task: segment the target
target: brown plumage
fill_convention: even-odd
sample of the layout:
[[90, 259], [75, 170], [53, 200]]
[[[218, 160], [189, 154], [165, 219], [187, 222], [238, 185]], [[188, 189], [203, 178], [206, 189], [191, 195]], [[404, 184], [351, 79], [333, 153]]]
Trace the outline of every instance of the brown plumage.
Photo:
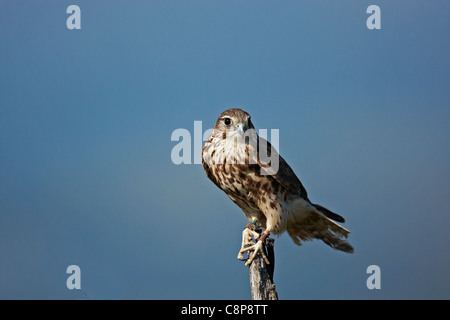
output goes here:
[[[333, 221], [344, 222], [342, 217], [319, 205], [312, 203], [308, 198], [307, 191], [286, 161], [281, 157], [268, 141], [258, 136], [252, 123], [249, 114], [241, 109], [234, 108], [224, 111], [218, 118], [212, 131], [203, 148], [202, 155], [202, 163], [208, 178], [227, 194], [230, 199], [241, 208], [247, 219], [264, 228], [263, 239], [270, 233], [280, 234], [286, 231], [296, 244], [300, 245], [302, 241], [320, 239], [333, 248], [350, 253], [354, 252], [352, 246], [342, 238], [347, 238], [349, 231]], [[242, 258], [243, 246], [237, 258]]]

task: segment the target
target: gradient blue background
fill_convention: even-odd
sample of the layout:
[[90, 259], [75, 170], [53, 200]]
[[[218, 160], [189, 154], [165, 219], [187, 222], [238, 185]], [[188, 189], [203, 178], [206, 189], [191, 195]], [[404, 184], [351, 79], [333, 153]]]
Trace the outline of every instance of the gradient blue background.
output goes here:
[[[0, 1], [0, 299], [249, 299], [248, 269], [236, 259], [245, 220], [242, 212], [205, 176], [201, 165], [173, 165], [170, 155], [175, 143], [169, 139], [177, 127], [193, 131], [194, 119], [203, 121], [203, 129], [211, 128], [220, 112], [232, 106], [248, 110], [257, 128], [280, 129], [280, 151], [309, 191], [310, 199], [344, 215], [356, 253], [350, 256], [313, 241], [298, 248], [286, 234], [277, 239], [275, 280], [280, 299], [450, 299], [449, 215], [450, 199], [450, 86], [450, 3], [445, 1], [246, 1], [242, 0], [174, 1]], [[80, 265], [82, 291], [66, 289], [66, 267], [72, 264]], [[66, 29], [66, 8], [72, 3], [81, 6], [81, 30]], [[381, 290], [366, 289], [366, 268], [373, 263], [381, 267]], [[373, 3], [381, 7], [382, 30], [368, 30], [366, 8]]]

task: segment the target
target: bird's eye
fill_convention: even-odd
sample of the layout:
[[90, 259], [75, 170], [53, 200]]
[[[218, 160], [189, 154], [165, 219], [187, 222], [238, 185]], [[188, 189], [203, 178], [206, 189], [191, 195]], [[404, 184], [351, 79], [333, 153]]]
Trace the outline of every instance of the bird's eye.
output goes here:
[[232, 121], [230, 118], [225, 118], [224, 120], [224, 124], [228, 126], [231, 125]]

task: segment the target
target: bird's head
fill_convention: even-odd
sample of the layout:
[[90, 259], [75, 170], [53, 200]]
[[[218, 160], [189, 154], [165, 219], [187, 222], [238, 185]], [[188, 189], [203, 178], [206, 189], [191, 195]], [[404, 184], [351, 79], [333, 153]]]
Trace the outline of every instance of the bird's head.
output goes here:
[[251, 117], [248, 113], [243, 110], [236, 108], [231, 108], [221, 113], [216, 122], [214, 129], [226, 134], [226, 136], [230, 137], [239, 134], [242, 138], [248, 129], [255, 129], [251, 121]]

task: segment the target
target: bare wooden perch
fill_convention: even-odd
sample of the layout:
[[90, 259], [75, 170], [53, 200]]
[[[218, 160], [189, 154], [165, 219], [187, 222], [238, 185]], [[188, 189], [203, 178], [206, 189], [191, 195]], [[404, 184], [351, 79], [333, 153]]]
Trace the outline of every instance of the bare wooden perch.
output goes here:
[[264, 249], [267, 256], [271, 264], [266, 264], [262, 256], [258, 255], [253, 261], [249, 267], [249, 272], [251, 295], [251, 300], [278, 300], [278, 295], [276, 291], [274, 282], [273, 281], [273, 276], [275, 263], [274, 254], [274, 239], [268, 238], [266, 240], [266, 245]]

